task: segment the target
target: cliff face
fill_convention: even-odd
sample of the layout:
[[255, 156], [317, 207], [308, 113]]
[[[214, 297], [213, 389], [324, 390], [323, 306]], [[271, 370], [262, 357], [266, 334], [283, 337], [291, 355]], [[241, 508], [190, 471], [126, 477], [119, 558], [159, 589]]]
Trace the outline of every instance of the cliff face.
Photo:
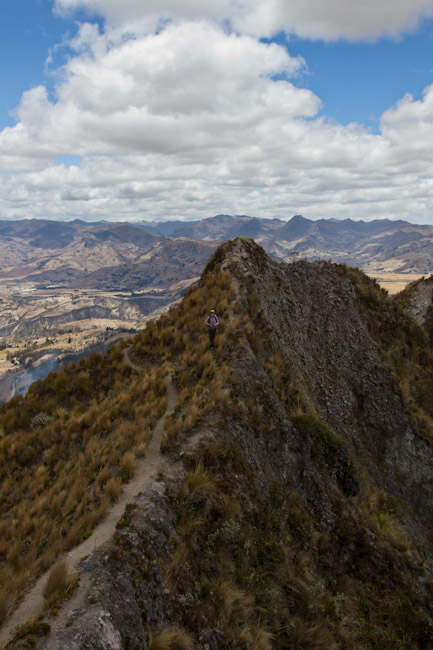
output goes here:
[[[168, 423], [161, 448], [177, 469], [168, 480], [161, 475], [150, 491], [127, 508], [112, 544], [91, 556], [81, 571], [84, 593], [67, 612], [67, 625], [38, 647], [75, 649], [144, 648], [153, 650], [199, 648], [210, 650], [234, 649], [433, 648], [433, 537], [433, 459], [431, 418], [407, 382], [430, 381], [433, 370], [427, 336], [385, 296], [374, 283], [355, 271], [324, 262], [283, 264], [272, 261], [252, 240], [238, 239], [218, 249], [197, 286], [188, 291], [181, 305], [136, 337], [130, 353], [137, 365], [155, 363], [159, 353], [169, 363], [179, 396], [175, 413]], [[215, 355], [207, 351], [206, 332], [202, 333], [205, 311], [214, 305], [222, 320]]]
[[418, 324], [424, 328], [428, 335], [431, 345], [433, 345], [433, 276], [426, 278], [423, 277], [416, 281], [410, 284], [401, 292], [396, 297], [396, 302], [408, 311]]
[[[356, 455], [368, 460], [371, 476], [380, 486], [409, 501], [431, 525], [433, 521], [431, 480], [433, 461], [431, 443], [418, 436], [404, 402], [395, 377], [384, 361], [386, 351], [372, 330], [371, 314], [366, 313], [355, 284], [345, 273], [344, 268], [322, 262], [311, 264], [304, 262], [288, 265], [271, 262], [266, 256], [261, 260], [256, 248], [244, 241], [228, 266], [237, 279], [244, 310], [249, 310], [254, 325], [249, 339], [253, 349], [253, 361], [265, 368], [275, 362], [285, 376], [284, 381], [292, 379], [297, 385], [304, 401], [322, 421], [344, 437]], [[384, 300], [376, 305], [376, 320], [385, 319], [382, 310], [389, 308]], [[239, 385], [248, 386], [247, 376], [239, 377]], [[387, 345], [393, 344], [391, 331]], [[240, 358], [236, 370], [244, 364]]]
[[402, 303], [417, 322], [418, 324], [423, 325], [426, 320], [428, 312], [432, 305], [433, 297], [433, 277], [423, 278], [411, 284], [403, 290], [397, 299]]

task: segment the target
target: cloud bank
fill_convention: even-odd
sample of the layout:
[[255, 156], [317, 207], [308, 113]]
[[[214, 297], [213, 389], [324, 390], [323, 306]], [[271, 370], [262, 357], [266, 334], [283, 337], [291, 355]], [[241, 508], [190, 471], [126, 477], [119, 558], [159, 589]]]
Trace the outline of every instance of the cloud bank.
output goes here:
[[[72, 52], [68, 62], [56, 72], [57, 84], [54, 98], [43, 85], [24, 92], [17, 113], [17, 124], [0, 132], [0, 218], [139, 219], [201, 218], [222, 212], [284, 218], [300, 212], [308, 217], [403, 218], [419, 222], [431, 222], [433, 203], [433, 156], [430, 145], [433, 127], [433, 86], [428, 87], [419, 101], [408, 95], [383, 114], [378, 135], [357, 124], [343, 126], [320, 116], [321, 99], [301, 85], [307, 63], [278, 44], [259, 41], [257, 35], [285, 27], [325, 38], [370, 38], [387, 30], [393, 33], [409, 28], [431, 8], [432, 2], [375, 2], [376, 23], [365, 9], [370, 3], [349, 8], [339, 0], [329, 1], [325, 15], [318, 0], [288, 3], [272, 0], [265, 5], [259, 0], [233, 1], [191, 0], [183, 2], [123, 0], [57, 0], [58, 10], [71, 11], [83, 6], [103, 14], [109, 23], [103, 31], [93, 22], [83, 23], [70, 44]], [[229, 20], [237, 27], [235, 32], [217, 21]], [[179, 19], [163, 24], [160, 19], [172, 16]]]
[[104, 16], [109, 23], [118, 25], [145, 20], [156, 23], [162, 18], [179, 19], [212, 19], [229, 22], [237, 32], [269, 37], [280, 31], [295, 33], [304, 38], [331, 40], [342, 38], [350, 40], [374, 39], [381, 35], [396, 36], [415, 28], [421, 19], [433, 15], [433, 0], [365, 0], [361, 2], [353, 0], [284, 0], [181, 0], [109, 0], [55, 0], [58, 12], [72, 12], [80, 8]]

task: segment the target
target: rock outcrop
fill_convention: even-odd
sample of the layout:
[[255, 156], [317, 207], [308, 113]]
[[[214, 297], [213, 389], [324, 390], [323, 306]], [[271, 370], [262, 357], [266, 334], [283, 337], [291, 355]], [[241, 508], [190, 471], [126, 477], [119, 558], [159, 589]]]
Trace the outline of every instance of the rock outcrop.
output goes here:
[[421, 278], [407, 286], [396, 298], [396, 301], [400, 303], [411, 315], [420, 326], [424, 325], [426, 320], [428, 310], [431, 308], [433, 300], [433, 277]]

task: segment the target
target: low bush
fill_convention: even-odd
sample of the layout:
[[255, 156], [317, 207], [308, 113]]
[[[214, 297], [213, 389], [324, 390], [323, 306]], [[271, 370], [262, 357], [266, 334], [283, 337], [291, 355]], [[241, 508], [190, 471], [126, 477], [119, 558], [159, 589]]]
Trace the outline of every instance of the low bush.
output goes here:
[[35, 620], [31, 620], [26, 623], [17, 627], [10, 642], [5, 645], [5, 650], [29, 650], [36, 645], [36, 641], [35, 637], [42, 637], [48, 635], [51, 628], [49, 624], [43, 621]]

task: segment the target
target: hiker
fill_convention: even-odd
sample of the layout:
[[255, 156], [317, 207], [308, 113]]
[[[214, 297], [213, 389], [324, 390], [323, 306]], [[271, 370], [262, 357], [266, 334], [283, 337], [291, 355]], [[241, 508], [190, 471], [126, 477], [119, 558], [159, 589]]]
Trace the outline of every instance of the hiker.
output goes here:
[[210, 347], [215, 348], [214, 341], [216, 333], [216, 328], [219, 324], [219, 320], [217, 314], [216, 316], [215, 310], [211, 309], [209, 315], [204, 322], [208, 328], [208, 332], [210, 343]]

